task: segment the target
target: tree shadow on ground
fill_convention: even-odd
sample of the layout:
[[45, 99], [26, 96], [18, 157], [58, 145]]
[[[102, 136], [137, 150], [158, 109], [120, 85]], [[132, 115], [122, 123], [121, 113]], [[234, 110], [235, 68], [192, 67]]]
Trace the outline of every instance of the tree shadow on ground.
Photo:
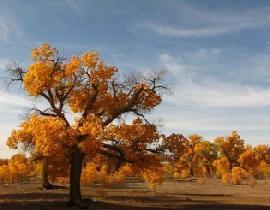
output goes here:
[[[113, 204], [108, 201], [104, 202], [100, 201], [95, 202], [89, 206], [89, 209], [94, 210], [158, 210], [156, 209], [165, 210], [173, 209], [186, 210], [270, 210], [270, 206], [250, 205], [234, 205], [214, 203], [212, 202], [202, 204], [192, 200], [187, 204], [186, 202], [182, 204], [180, 200], [172, 199], [174, 200], [167, 200], [167, 203], [174, 202], [178, 204], [172, 207], [166, 206], [165, 199], [161, 200], [158, 196], [156, 199], [151, 198], [151, 202], [155, 203], [155, 207], [142, 206], [144, 202], [140, 203], [140, 206], [136, 206], [135, 207], [136, 203], [132, 206], [127, 203], [128, 198], [123, 196], [119, 199], [113, 200]], [[76, 210], [80, 208], [75, 207], [69, 207], [67, 203], [68, 195], [63, 193], [37, 192], [39, 193], [31, 193], [5, 194], [0, 195], [0, 209], [3, 210]], [[143, 198], [138, 198], [139, 200]]]

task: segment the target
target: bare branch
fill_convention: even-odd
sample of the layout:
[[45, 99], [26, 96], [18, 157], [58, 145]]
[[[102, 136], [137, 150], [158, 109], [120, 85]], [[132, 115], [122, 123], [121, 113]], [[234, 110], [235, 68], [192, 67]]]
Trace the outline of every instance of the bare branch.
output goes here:
[[12, 63], [7, 65], [6, 70], [8, 77], [8, 82], [7, 86], [8, 88], [14, 83], [19, 82], [21, 85], [23, 82], [24, 76], [26, 72], [22, 67], [21, 65], [15, 62]]

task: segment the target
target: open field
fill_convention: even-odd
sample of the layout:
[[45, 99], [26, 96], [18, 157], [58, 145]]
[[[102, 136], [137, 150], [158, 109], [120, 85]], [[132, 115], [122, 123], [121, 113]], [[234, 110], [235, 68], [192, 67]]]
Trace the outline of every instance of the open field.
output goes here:
[[[255, 187], [247, 185], [239, 185], [223, 186], [220, 180], [210, 179], [204, 184], [200, 184], [193, 182], [169, 180], [165, 181], [162, 185], [157, 187], [156, 193], [149, 189], [145, 183], [137, 181], [132, 181], [119, 185], [107, 187], [101, 186], [83, 186], [82, 190], [84, 198], [93, 198], [95, 201], [94, 207], [89, 209], [105, 209], [103, 210], [129, 209], [133, 210], [138, 209], [202, 209], [226, 209], [244, 210], [255, 209], [262, 210], [270, 209], [270, 187], [265, 185], [264, 181], [259, 181]], [[36, 209], [43, 210], [50, 210], [57, 209], [59, 210], [68, 209], [72, 210], [77, 208], [67, 206], [68, 194], [68, 189], [60, 189], [45, 191], [39, 190], [39, 182], [28, 184], [16, 184], [0, 188], [0, 210], [22, 210], [27, 209], [32, 210]]]

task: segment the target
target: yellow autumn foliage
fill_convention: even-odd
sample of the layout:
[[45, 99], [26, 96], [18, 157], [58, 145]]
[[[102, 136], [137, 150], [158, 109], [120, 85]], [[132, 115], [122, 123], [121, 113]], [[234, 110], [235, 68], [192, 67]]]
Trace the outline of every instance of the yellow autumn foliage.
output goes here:
[[227, 174], [230, 170], [230, 164], [227, 158], [226, 157], [222, 157], [222, 158], [213, 161], [213, 166], [216, 170], [216, 175], [219, 179], [220, 178], [225, 174]]
[[232, 170], [231, 174], [232, 178], [232, 183], [236, 185], [240, 184], [242, 179], [247, 179], [249, 177], [249, 173], [244, 169], [240, 167], [233, 167]]

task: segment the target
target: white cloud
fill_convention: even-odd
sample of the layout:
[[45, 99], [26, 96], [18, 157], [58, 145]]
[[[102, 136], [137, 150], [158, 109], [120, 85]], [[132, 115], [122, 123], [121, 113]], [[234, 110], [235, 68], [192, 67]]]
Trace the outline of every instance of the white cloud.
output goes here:
[[12, 124], [15, 124], [15, 122], [13, 123], [7, 123], [1, 122], [3, 120], [0, 120], [0, 151], [0, 158], [9, 158], [18, 151], [14, 150], [13, 150], [7, 147], [9, 146], [6, 145], [6, 141], [12, 129], [17, 128]]
[[9, 158], [13, 155], [17, 153], [17, 150], [12, 150], [8, 148], [9, 147], [4, 144], [4, 143], [0, 143], [0, 157], [1, 159], [5, 159]]
[[219, 131], [228, 132], [235, 130], [243, 132], [252, 132], [260, 134], [269, 131], [270, 125], [269, 127], [270, 120], [265, 115], [257, 113], [248, 113], [240, 112], [236, 114], [233, 112], [226, 112], [222, 111], [211, 113], [211, 110], [207, 112], [201, 112], [198, 110], [193, 110], [193, 113], [185, 113], [180, 111], [176, 114], [172, 115], [166, 115], [165, 119], [163, 120], [165, 125], [164, 130], [166, 133], [175, 132], [181, 132], [185, 131], [189, 135], [192, 133], [200, 133], [203, 131], [204, 133], [208, 132], [219, 133]]
[[234, 130], [238, 131], [243, 138], [250, 144], [265, 144], [269, 143], [269, 137], [270, 120], [266, 113], [257, 108], [247, 109], [210, 108], [196, 107], [189, 106], [187, 107], [179, 105], [177, 106], [172, 106], [167, 103], [165, 98], [165, 103], [161, 105], [157, 111], [153, 113], [151, 119], [163, 118], [163, 127], [160, 129], [167, 135], [171, 134], [172, 132], [181, 133], [186, 136], [197, 133], [205, 137], [206, 139], [211, 140], [218, 136], [222, 136], [227, 135]]
[[182, 59], [179, 57], [174, 57], [169, 54], [161, 54], [159, 57], [159, 59], [164, 68], [169, 72], [175, 76], [179, 75], [184, 76], [190, 67], [182, 62]]
[[17, 95], [8, 93], [1, 90], [0, 91], [0, 104], [4, 105], [4, 104], [17, 106], [22, 107], [29, 107], [30, 103], [29, 104], [29, 100], [26, 100], [28, 99], [22, 96]]
[[[210, 75], [197, 75], [199, 66], [186, 65], [181, 58], [172, 56], [168, 54], [163, 54], [159, 58], [162, 66], [174, 75], [175, 80], [176, 84], [173, 89], [174, 95], [166, 98], [167, 101], [174, 104], [188, 104], [204, 106], [209, 107], [261, 107], [270, 106], [270, 89], [252, 85], [244, 85], [217, 80], [212, 79], [208, 77]], [[194, 80], [194, 75], [196, 75], [196, 80]]]
[[261, 87], [242, 86], [236, 84], [232, 85], [228, 83], [217, 82], [213, 82], [206, 84], [199, 84], [195, 83], [191, 80], [187, 80], [187, 81], [179, 85], [175, 86], [175, 95], [167, 98], [167, 100], [173, 103], [190, 103], [197, 104], [202, 106], [215, 107], [261, 107], [270, 106], [270, 89], [260, 88]]
[[6, 145], [6, 141], [12, 130], [12, 129], [16, 129], [20, 123], [22, 115], [24, 114], [25, 110], [25, 108], [29, 108], [32, 104], [30, 99], [29, 98], [7, 92], [0, 90], [0, 111], [2, 118], [1, 116], [0, 125], [0, 158], [10, 158], [13, 154], [17, 153], [17, 150], [13, 150], [9, 149]]

